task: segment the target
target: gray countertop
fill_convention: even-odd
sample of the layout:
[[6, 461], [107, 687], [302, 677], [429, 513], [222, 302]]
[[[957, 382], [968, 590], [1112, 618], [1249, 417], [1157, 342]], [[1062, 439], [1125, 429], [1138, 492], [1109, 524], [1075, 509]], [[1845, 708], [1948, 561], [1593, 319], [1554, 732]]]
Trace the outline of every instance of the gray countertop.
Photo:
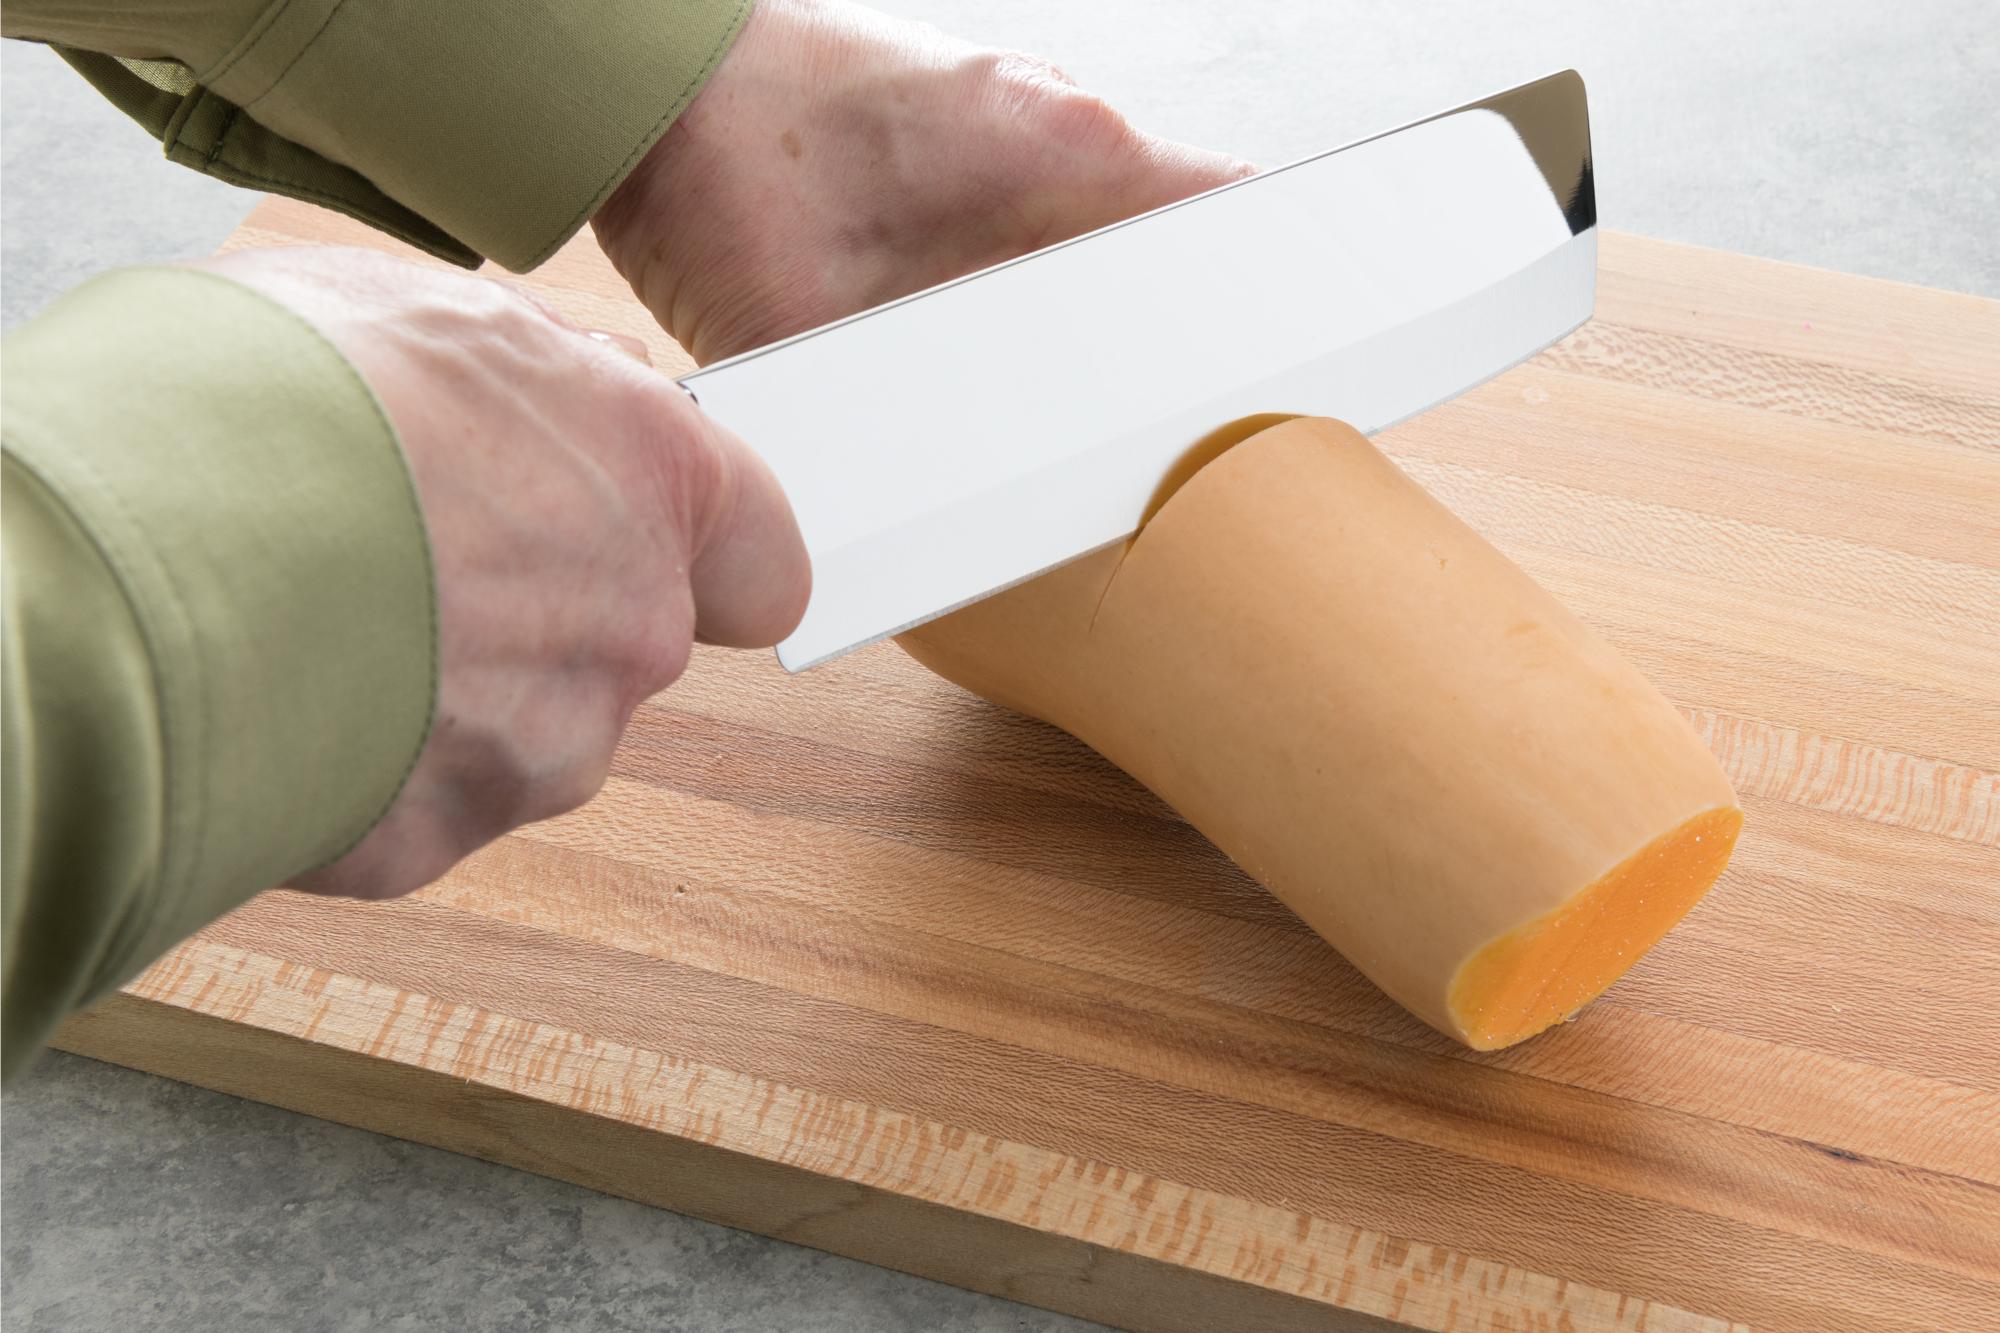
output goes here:
[[[1544, 4], [1148, 0], [893, 0], [885, 5], [974, 37], [1047, 54], [1149, 129], [1279, 162], [1566, 64], [1580, 68], [1591, 86], [1601, 219], [1610, 227], [1878, 276], [2000, 297], [2000, 43], [1989, 0]], [[1081, 1330], [1091, 1325], [605, 1197], [584, 1189], [68, 1056], [48, 1055], [0, 1107], [0, 1297], [9, 1329], [357, 1329], [451, 1327], [694, 1330]], [[236, 225], [255, 199], [163, 162], [156, 148], [46, 52], [8, 42], [0, 72], [5, 193], [0, 195], [0, 306], [10, 327], [89, 274], [114, 265], [207, 253]]]

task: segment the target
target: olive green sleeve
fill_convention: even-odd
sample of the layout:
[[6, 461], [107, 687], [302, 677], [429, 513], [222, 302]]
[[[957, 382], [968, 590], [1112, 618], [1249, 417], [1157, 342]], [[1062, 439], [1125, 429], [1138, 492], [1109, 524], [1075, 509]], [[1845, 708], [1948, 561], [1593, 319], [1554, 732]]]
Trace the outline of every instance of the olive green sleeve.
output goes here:
[[4, 583], [4, 713], [0, 713], [1, 1022], [0, 1071], [16, 1073], [66, 1012], [123, 982], [185, 935], [260, 891], [338, 857], [374, 824], [399, 790], [427, 736], [436, 694], [435, 594], [422, 515], [397, 439], [368, 387], [318, 332], [276, 303], [217, 276], [178, 268], [117, 272], [85, 284], [6, 339], [0, 394], [0, 583]]
[[162, 140], [169, 158], [233, 183], [300, 197], [363, 219], [438, 255], [470, 265], [488, 257], [519, 272], [536, 266], [576, 232], [700, 90], [746, 19], [751, 0], [185, 0], [9, 0], [1, 14], [7, 35], [49, 42], [115, 103]]

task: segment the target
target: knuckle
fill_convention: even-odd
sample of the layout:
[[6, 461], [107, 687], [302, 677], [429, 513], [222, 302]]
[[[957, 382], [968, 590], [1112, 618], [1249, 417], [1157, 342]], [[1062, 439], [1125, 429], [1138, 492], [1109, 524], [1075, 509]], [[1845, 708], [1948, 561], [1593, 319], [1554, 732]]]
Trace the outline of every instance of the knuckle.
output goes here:
[[1137, 143], [1136, 132], [1122, 112], [1098, 96], [1078, 90], [1061, 99], [1053, 114], [1058, 118], [1056, 132], [1070, 142], [1112, 148], [1132, 147]]
[[603, 788], [609, 776], [609, 751], [603, 761], [587, 770], [579, 771], [559, 796], [558, 804], [560, 812], [565, 813], [581, 808], [596, 798]]
[[726, 501], [733, 470], [726, 449], [702, 413], [677, 388], [663, 382], [634, 397], [645, 458], [653, 481], [658, 505], [677, 526], [683, 549], [690, 559], [705, 546], [711, 528]]
[[484, 845], [484, 841], [468, 846], [441, 845], [418, 853], [407, 865], [399, 866], [384, 886], [381, 897], [401, 897], [425, 887], [443, 878], [461, 861]]
[[1106, 150], [1131, 142], [1136, 136], [1125, 116], [1104, 99], [1079, 87], [1065, 71], [1043, 57], [1019, 52], [1003, 51], [984, 53], [985, 74], [1009, 113], [1020, 116], [1039, 137], [1072, 147]]
[[438, 300], [445, 308], [446, 317], [468, 329], [485, 344], [520, 352], [536, 347], [553, 325], [547, 313], [520, 289], [492, 279], [467, 275], [452, 290], [438, 293]]
[[645, 648], [645, 674], [633, 706], [671, 685], [683, 675], [692, 658], [692, 636], [683, 625], [662, 625], [651, 634]]
[[620, 647], [620, 679], [616, 694], [616, 714], [609, 729], [613, 746], [632, 716], [645, 701], [674, 683], [684, 673], [693, 655], [692, 614], [676, 608], [675, 603], [687, 600], [684, 588], [678, 588], [666, 598], [650, 596], [633, 619]]
[[505, 336], [519, 344], [532, 345], [547, 337], [555, 328], [555, 321], [548, 310], [519, 288], [488, 280], [490, 319]]
[[562, 770], [541, 786], [533, 810], [523, 823], [552, 818], [580, 809], [596, 797], [606, 782], [616, 739], [616, 730], [607, 742], [591, 747], [586, 756], [564, 766]]
[[1051, 60], [1035, 54], [1015, 51], [995, 51], [986, 54], [989, 70], [998, 79], [1032, 88], [1075, 88], [1075, 81]]

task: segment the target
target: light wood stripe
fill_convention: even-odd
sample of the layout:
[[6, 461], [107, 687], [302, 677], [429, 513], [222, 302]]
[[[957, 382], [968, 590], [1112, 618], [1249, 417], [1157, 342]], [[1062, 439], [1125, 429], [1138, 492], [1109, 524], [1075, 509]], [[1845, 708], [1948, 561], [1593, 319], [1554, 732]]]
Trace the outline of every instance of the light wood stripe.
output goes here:
[[[181, 967], [158, 970], [132, 992], [161, 1004], [189, 1004], [197, 977], [206, 988], [198, 1007], [238, 1022], [252, 1016], [272, 1030], [361, 1050], [378, 1059], [443, 1066], [469, 1082], [512, 1092], [526, 1091], [593, 1116], [608, 1116], [731, 1151], [839, 1175], [1119, 1249], [1156, 1248], [1184, 1265], [1274, 1285], [1423, 1328], [1450, 1329], [1452, 1305], [1476, 1300], [1528, 1329], [1554, 1311], [1580, 1329], [1665, 1333], [1725, 1333], [1732, 1325], [1498, 1264], [1461, 1259], [1444, 1263], [1430, 1247], [1078, 1159], [742, 1074], [514, 1020], [213, 944], [196, 945]], [[1060, 1200], [1053, 1185], [1086, 1179], [1100, 1189], [1101, 1207]], [[385, 1008], [409, 1012], [412, 1022], [383, 1028], [375, 1022]], [[1341, 1256], [1340, 1262], [1313, 1263], [1320, 1254]]]
[[1723, 401], [1811, 420], [1836, 422], [1983, 451], [2000, 451], [2000, 401], [1987, 394], [1969, 398], [1903, 378], [1753, 349], [1726, 346], [1679, 334], [1638, 330], [1597, 319], [1547, 354], [1546, 365], [1584, 375]]

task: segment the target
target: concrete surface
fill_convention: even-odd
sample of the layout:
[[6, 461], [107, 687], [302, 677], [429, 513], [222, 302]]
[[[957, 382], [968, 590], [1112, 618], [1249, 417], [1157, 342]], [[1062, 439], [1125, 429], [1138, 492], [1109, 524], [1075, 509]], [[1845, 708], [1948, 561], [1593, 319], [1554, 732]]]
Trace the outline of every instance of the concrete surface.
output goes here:
[[[1564, 64], [1581, 68], [1592, 88], [1601, 216], [1610, 227], [2000, 297], [2000, 46], [1989, 0], [1786, 0], [1782, 3], [1553, 4], [1146, 0], [885, 0], [888, 6], [985, 40], [1048, 53], [1150, 128], [1276, 163]], [[77, 1059], [50, 1055], [4, 1105], [4, 1230], [0, 1290], [9, 1329], [354, 1329], [443, 1327], [710, 1330], [1081, 1330], [1084, 1324], [619, 1201], [566, 1185]], [[208, 252], [236, 223], [253, 199], [175, 167], [47, 53], [9, 43], [0, 70], [5, 162], [0, 168], [0, 302], [10, 326], [86, 275], [110, 265]]]

